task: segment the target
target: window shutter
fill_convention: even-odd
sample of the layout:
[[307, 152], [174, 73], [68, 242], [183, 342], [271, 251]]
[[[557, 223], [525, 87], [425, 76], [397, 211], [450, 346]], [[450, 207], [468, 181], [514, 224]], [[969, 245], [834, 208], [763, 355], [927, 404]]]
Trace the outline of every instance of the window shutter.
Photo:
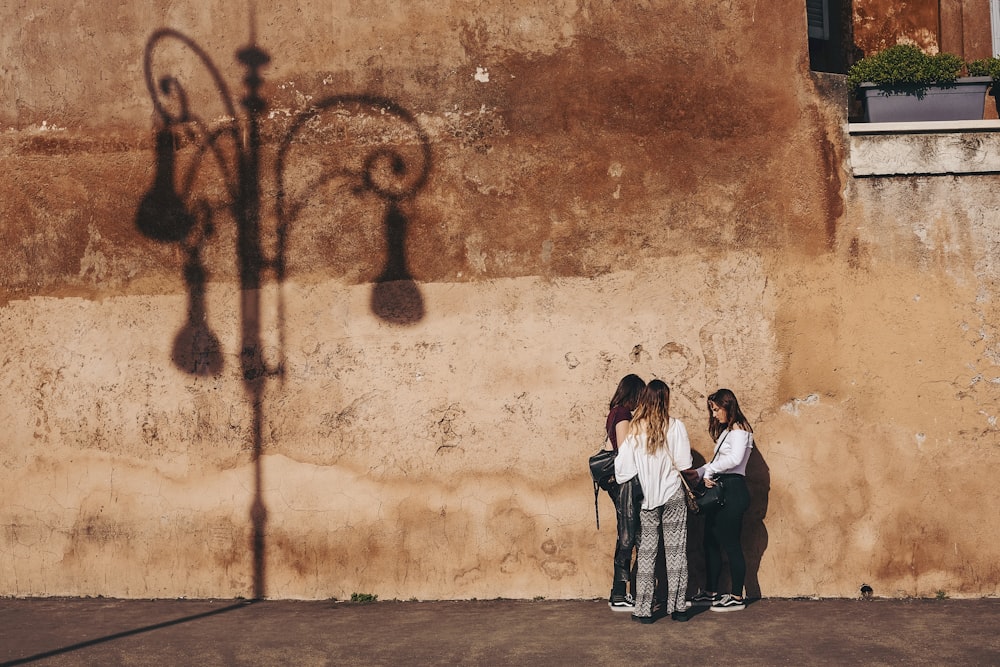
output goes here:
[[830, 36], [829, 19], [829, 11], [828, 0], [806, 0], [808, 31], [808, 37], [814, 39], [829, 40]]
[[1000, 56], [1000, 0], [990, 0], [991, 29], [992, 43], [992, 56]]

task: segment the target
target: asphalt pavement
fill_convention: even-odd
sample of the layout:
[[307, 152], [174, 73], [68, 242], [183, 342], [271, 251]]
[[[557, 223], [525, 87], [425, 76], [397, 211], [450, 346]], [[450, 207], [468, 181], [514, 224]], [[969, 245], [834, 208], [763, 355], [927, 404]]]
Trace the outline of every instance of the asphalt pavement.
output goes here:
[[378, 601], [369, 603], [323, 601], [123, 600], [96, 598], [0, 598], [0, 665], [173, 666], [470, 665], [1000, 665], [1000, 599], [953, 600], [835, 600], [765, 599], [752, 602], [744, 611], [721, 613], [702, 610], [685, 624], [665, 618], [647, 626], [632, 622], [630, 613], [612, 612], [603, 600]]

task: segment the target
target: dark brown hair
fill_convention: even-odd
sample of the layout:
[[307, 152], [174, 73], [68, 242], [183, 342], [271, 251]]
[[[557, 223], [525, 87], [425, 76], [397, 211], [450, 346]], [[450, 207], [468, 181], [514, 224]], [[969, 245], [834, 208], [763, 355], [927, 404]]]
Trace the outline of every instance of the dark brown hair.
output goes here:
[[[742, 412], [734, 392], [725, 388], [720, 388], [708, 397], [707, 402], [709, 410], [709, 420], [708, 429], [713, 439], [717, 439], [720, 434], [727, 428], [732, 428], [735, 424], [747, 431], [753, 432], [751, 425]], [[726, 411], [728, 423], [723, 423], [717, 420], [711, 409], [712, 403]]]
[[621, 379], [615, 392], [610, 402], [609, 409], [612, 409], [620, 405], [624, 406], [631, 411], [635, 409], [641, 393], [647, 384], [637, 375], [631, 374], [625, 376]]

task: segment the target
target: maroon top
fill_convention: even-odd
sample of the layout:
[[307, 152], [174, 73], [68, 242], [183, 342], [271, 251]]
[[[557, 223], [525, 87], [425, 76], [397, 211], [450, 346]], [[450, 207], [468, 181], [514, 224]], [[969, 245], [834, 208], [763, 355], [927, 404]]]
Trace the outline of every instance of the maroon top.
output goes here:
[[614, 451], [618, 452], [618, 447], [617, 436], [615, 426], [622, 421], [631, 421], [632, 417], [631, 411], [626, 407], [622, 405], [618, 405], [611, 409], [607, 418], [606, 426], [606, 430]]

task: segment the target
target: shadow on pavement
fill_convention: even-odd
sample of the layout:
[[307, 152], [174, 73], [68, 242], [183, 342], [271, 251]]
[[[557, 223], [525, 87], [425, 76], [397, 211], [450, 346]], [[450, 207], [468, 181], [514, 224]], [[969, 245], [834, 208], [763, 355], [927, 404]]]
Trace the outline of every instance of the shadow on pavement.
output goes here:
[[255, 601], [242, 601], [225, 607], [128, 630], [46, 651], [22, 658], [0, 663], [0, 667], [11, 667], [35, 662], [78, 651], [101, 644], [190, 622], [222, 614], [247, 607]]

